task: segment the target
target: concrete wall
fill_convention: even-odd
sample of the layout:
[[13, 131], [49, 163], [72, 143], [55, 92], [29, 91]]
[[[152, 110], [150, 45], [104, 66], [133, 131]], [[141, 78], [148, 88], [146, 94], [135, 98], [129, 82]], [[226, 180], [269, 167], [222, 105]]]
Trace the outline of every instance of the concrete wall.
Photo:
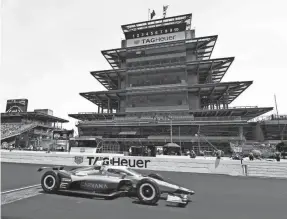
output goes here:
[[126, 84], [126, 80], [124, 79], [125, 78], [121, 79], [120, 83], [119, 90], [124, 89], [129, 85]]
[[188, 76], [188, 85], [191, 85], [198, 84], [199, 79], [198, 81], [198, 75], [195, 73], [189, 73]]
[[200, 105], [200, 98], [197, 96], [193, 94], [189, 94], [188, 99], [189, 106], [190, 110], [196, 110], [201, 108]]
[[130, 107], [126, 108], [126, 112], [148, 112], [165, 111], [172, 111], [170, 110], [177, 111], [188, 110], [189, 108], [189, 106], [187, 105], [179, 105], [177, 106], [160, 106], [144, 107]]
[[255, 129], [255, 137], [256, 141], [264, 141], [264, 133], [263, 133], [261, 125], [258, 123], [257, 122]]
[[126, 108], [126, 100], [121, 100], [120, 103], [120, 112], [125, 112]]
[[136, 62], [138, 64], [140, 62], [153, 61], [158, 60], [162, 61], [163, 60], [175, 58], [184, 57], [186, 56], [186, 52], [180, 52], [176, 53], [169, 53], [154, 55], [148, 54], [149, 56], [140, 57], [132, 58], [127, 59], [126, 62], [127, 64], [130, 63]]
[[186, 59], [187, 62], [196, 61], [196, 56], [194, 52], [195, 51], [189, 51], [191, 50], [187, 51], [186, 56], [187, 54]]
[[285, 162], [273, 162], [263, 161], [257, 160], [259, 161], [244, 161], [243, 164], [247, 165], [247, 175], [249, 176], [266, 177], [270, 177], [287, 178], [287, 163]]
[[[250, 161], [244, 161], [242, 166], [241, 162], [236, 160], [214, 159], [192, 159], [188, 157], [136, 157], [122, 156], [110, 154], [82, 153], [54, 152], [50, 153], [40, 152], [34, 152], [12, 151], [1, 150], [1, 162], [21, 163], [25, 163], [49, 165], [80, 166], [85, 166], [94, 165], [97, 160], [103, 159], [107, 162], [112, 161], [114, 165], [122, 165], [137, 169], [143, 169], [159, 171], [168, 171], [183, 172], [198, 173], [223, 174], [237, 176], [245, 176], [272, 177], [287, 178], [287, 162]], [[244, 169], [246, 165], [248, 169]]]
[[[223, 174], [239, 176], [243, 176], [243, 171], [240, 162], [236, 162], [220, 160], [197, 160], [188, 158], [174, 158], [170, 159], [166, 158], [144, 157], [115, 156], [110, 154], [80, 154], [58, 153], [28, 152], [6, 151], [1, 154], [1, 162], [21, 163], [25, 163], [49, 165], [81, 166], [85, 166], [94, 165], [99, 158], [104, 159], [108, 162], [112, 161], [115, 165], [119, 165], [128, 166], [132, 168], [139, 169], [143, 169], [159, 171], [166, 171], [187, 172], [200, 173]], [[75, 161], [79, 161], [78, 163]]]

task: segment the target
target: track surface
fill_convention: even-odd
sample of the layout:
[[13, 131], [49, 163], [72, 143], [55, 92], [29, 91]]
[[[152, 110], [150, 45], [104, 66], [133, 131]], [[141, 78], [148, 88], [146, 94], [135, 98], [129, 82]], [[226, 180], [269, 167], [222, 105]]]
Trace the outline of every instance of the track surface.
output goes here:
[[[110, 201], [68, 196], [52, 195], [44, 194], [37, 192], [36, 196], [24, 199], [7, 204], [1, 206], [2, 216], [3, 219], [38, 219], [63, 218], [75, 219], [84, 218], [115, 218], [120, 219], [135, 218], [139, 219], [144, 218], [156, 218], [160, 219], [179, 218], [207, 219], [205, 218], [220, 219], [230, 218], [235, 219], [249, 218], [256, 219], [268, 219], [272, 218], [287, 219], [286, 207], [287, 199], [287, 180], [250, 178], [225, 176], [216, 175], [161, 172], [163, 176], [194, 190], [196, 193], [193, 198], [193, 202], [184, 209], [166, 206], [164, 201], [160, 201], [158, 206], [146, 206], [138, 204], [133, 200], [129, 198], [122, 198]], [[2, 177], [1, 188], [2, 192], [6, 190], [15, 189], [30, 185], [39, 184], [40, 174], [36, 172], [39, 165], [14, 164], [2, 163]]]

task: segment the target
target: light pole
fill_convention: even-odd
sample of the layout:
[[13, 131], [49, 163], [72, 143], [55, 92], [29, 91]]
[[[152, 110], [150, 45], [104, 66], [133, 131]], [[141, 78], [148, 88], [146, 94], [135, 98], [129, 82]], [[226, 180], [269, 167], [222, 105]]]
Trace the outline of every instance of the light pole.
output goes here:
[[200, 138], [200, 126], [199, 126], [197, 134], [194, 135], [197, 136], [198, 143], [198, 147], [199, 153], [201, 151]]
[[173, 139], [172, 134], [173, 134], [172, 131], [172, 118], [171, 113], [169, 117], [170, 121], [170, 135], [171, 143], [173, 143]]

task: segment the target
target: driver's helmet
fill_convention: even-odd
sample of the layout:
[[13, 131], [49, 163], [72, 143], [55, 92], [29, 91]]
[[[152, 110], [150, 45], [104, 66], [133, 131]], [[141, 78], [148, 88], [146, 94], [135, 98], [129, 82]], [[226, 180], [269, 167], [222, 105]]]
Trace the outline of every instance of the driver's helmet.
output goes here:
[[104, 168], [103, 162], [105, 161], [101, 160], [99, 161], [97, 161], [94, 166], [96, 169], [103, 170]]

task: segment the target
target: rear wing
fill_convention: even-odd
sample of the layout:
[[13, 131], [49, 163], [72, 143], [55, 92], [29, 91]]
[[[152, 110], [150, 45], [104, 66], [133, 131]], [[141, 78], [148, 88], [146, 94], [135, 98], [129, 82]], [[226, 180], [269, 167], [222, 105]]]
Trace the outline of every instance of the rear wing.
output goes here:
[[54, 167], [41, 167], [36, 171], [40, 172], [45, 169], [59, 170], [63, 170], [64, 168], [64, 166], [56, 166]]

